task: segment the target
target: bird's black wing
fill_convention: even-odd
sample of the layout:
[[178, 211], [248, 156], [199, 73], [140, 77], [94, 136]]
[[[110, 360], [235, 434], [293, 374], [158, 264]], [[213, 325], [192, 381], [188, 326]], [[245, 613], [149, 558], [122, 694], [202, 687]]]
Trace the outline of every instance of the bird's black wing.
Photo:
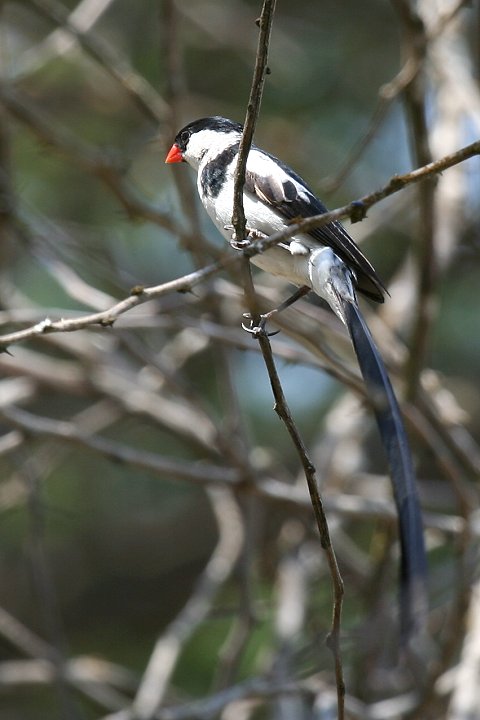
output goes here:
[[[315, 195], [301, 177], [275, 157], [255, 147], [249, 158], [245, 181], [245, 189], [273, 208], [286, 220], [291, 221], [325, 213], [327, 209]], [[386, 290], [375, 270], [343, 227], [339, 222], [332, 222], [307, 233], [320, 244], [331, 247], [334, 251], [356, 274], [358, 290], [368, 297], [378, 302], [383, 302], [383, 294]], [[256, 153], [262, 160], [269, 159], [272, 163], [264, 162], [255, 163]]]

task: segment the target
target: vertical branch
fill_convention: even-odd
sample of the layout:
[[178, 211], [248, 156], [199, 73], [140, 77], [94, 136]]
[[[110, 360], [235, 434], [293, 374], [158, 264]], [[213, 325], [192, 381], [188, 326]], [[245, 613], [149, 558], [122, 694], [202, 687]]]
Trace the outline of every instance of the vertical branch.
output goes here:
[[[252, 142], [262, 97], [267, 67], [269, 44], [275, 9], [276, 0], [264, 0], [261, 14], [257, 23], [260, 28], [255, 65], [250, 94], [248, 102], [244, 127], [240, 143], [234, 182], [234, 191], [232, 220], [235, 236], [239, 242], [245, 238], [246, 222], [243, 205], [243, 191], [247, 160]], [[248, 308], [253, 319], [258, 316], [257, 304], [249, 260], [245, 257], [242, 267], [242, 282]]]
[[[242, 137], [240, 143], [237, 164], [235, 172], [232, 220], [236, 238], [241, 241], [245, 237], [246, 223], [243, 205], [243, 191], [247, 160], [253, 137], [262, 97], [267, 65], [269, 44], [275, 9], [276, 0], [265, 0], [258, 23], [260, 30], [254, 71]], [[246, 588], [242, 600], [243, 613], [233, 628], [229, 639], [224, 648], [224, 659], [223, 668], [224, 680], [232, 673], [245, 645], [253, 619], [248, 588], [249, 582], [248, 570], [244, 564], [245, 572], [244, 578]], [[257, 303], [249, 259], [245, 255], [241, 267], [242, 283], [248, 307], [254, 319], [257, 315]], [[245, 559], [251, 549], [251, 533], [247, 533], [250, 540], [245, 546]], [[244, 429], [240, 427], [243, 444], [245, 444]], [[222, 683], [222, 677], [217, 679]], [[230, 392], [230, 399], [234, 395]], [[249, 508], [245, 511], [249, 514]]]
[[331, 630], [328, 639], [328, 646], [333, 655], [334, 660], [337, 697], [338, 720], [344, 720], [344, 709], [345, 687], [340, 646], [340, 638], [341, 622], [344, 588], [335, 553], [331, 540], [326, 516], [322, 500], [317, 486], [316, 471], [290, 412], [280, 381], [276, 368], [270, 342], [266, 334], [260, 334], [258, 338], [269, 377], [275, 401], [275, 410], [285, 425], [301, 461], [307, 482], [310, 497], [322, 547], [326, 556], [332, 581], [333, 593], [333, 610]]
[[[332, 624], [328, 644], [334, 658], [337, 695], [338, 716], [339, 720], [344, 719], [344, 704], [345, 688], [340, 648], [340, 638], [341, 618], [344, 589], [335, 554], [330, 537], [327, 520], [317, 485], [314, 466], [309, 457], [305, 446], [291, 415], [276, 369], [268, 336], [262, 332], [258, 338], [270, 381], [275, 400], [275, 410], [286, 426], [303, 466], [322, 546], [326, 554], [332, 581], [334, 598]], [[252, 141], [261, 101], [267, 67], [268, 49], [275, 7], [275, 0], [264, 0], [261, 16], [259, 20], [260, 30], [255, 67], [242, 137], [240, 143], [237, 165], [235, 174], [234, 201], [232, 220], [237, 240], [243, 240], [246, 228], [246, 221], [243, 206], [243, 192], [247, 159]], [[255, 293], [248, 259], [246, 256], [243, 268], [244, 292], [253, 317], [256, 315], [256, 306]]]
[[250, 95], [247, 107], [245, 122], [239, 149], [237, 165], [235, 173], [234, 194], [234, 202], [232, 220], [237, 240], [242, 240], [244, 236], [246, 223], [243, 206], [243, 189], [245, 181], [245, 174], [248, 155], [252, 142], [262, 97], [265, 79], [267, 72], [267, 64], [269, 44], [275, 9], [276, 0], [264, 0], [262, 11], [258, 22], [260, 29], [255, 66]]

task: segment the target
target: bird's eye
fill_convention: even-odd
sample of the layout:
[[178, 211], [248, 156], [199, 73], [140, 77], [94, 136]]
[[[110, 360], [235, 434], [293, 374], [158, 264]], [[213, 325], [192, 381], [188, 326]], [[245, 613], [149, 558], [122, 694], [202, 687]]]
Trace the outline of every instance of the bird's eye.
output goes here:
[[185, 130], [180, 133], [180, 145], [185, 148], [188, 143], [190, 135], [191, 134], [187, 131]]

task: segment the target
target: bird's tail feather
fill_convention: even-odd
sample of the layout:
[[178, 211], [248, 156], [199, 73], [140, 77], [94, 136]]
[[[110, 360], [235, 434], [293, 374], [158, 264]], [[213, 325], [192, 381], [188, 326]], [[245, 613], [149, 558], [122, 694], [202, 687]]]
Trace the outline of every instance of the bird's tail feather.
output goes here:
[[426, 574], [427, 568], [421, 511], [418, 498], [415, 474], [409, 444], [399, 406], [383, 361], [366, 324], [356, 304], [344, 300], [344, 315], [346, 323], [369, 396], [373, 401], [373, 406], [382, 442], [387, 454], [393, 485], [394, 497], [398, 512], [401, 553], [401, 572], [400, 609], [401, 636], [404, 642], [418, 629], [424, 625], [427, 606], [426, 593]]

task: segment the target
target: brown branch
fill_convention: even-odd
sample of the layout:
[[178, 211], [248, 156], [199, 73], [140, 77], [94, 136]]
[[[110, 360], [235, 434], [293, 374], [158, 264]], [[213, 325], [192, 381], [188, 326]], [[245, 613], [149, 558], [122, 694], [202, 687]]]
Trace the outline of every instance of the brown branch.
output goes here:
[[253, 248], [258, 248], [260, 252], [300, 232], [305, 232], [324, 225], [335, 220], [342, 220], [349, 217], [353, 223], [364, 219], [369, 209], [382, 200], [402, 190], [411, 185], [425, 180], [472, 157], [480, 155], [480, 139], [438, 160], [429, 163], [405, 174], [395, 175], [380, 189], [351, 202], [344, 206], [324, 214], [311, 217], [289, 226], [288, 231], [283, 231], [269, 237], [267, 241], [258, 241], [253, 244]]
[[[234, 375], [231, 356], [225, 350], [224, 343], [216, 341], [212, 359], [215, 364], [215, 374], [222, 389], [223, 416], [227, 419], [222, 430], [218, 429], [216, 440], [221, 453], [245, 474], [245, 481], [253, 481], [254, 475], [248, 459], [248, 444], [241, 419], [241, 414], [235, 385], [232, 379]], [[185, 83], [185, 75], [182, 59], [179, 20], [179, 10], [174, 0], [162, 0], [162, 15], [164, 30], [165, 62], [167, 69], [166, 94], [170, 104], [170, 116], [171, 124], [177, 127], [179, 122], [180, 104]], [[198, 234], [201, 224], [198, 213], [197, 193], [190, 175], [183, 172], [174, 172], [174, 177], [181, 203], [183, 214], [188, 218], [191, 231], [180, 239], [181, 246], [188, 250], [196, 267], [201, 267], [209, 258], [217, 259], [221, 256], [216, 247], [209, 244], [206, 239]], [[221, 311], [216, 297], [208, 295], [204, 297], [204, 307], [212, 317], [220, 319]]]
[[[63, 448], [68, 443], [100, 454], [118, 464], [123, 464], [164, 477], [201, 486], [227, 485], [238, 491], [248, 492], [271, 502], [284, 504], [300, 510], [307, 510], [312, 504], [302, 489], [283, 482], [262, 472], [251, 485], [246, 484], [241, 471], [237, 468], [205, 462], [186, 462], [176, 459], [167, 458], [157, 453], [136, 449], [119, 442], [102, 437], [90, 429], [86, 430], [76, 422], [69, 422], [39, 416], [15, 407], [0, 407], [0, 417], [28, 436], [42, 437], [58, 441]], [[326, 510], [351, 519], [383, 520], [392, 523], [396, 522], [396, 513], [393, 503], [385, 500], [342, 494], [328, 496], [323, 502]], [[424, 513], [425, 525], [446, 534], [455, 536], [464, 532], [465, 520], [461, 517], [436, 513]], [[480, 533], [474, 523], [470, 531], [476, 538]]]
[[[232, 222], [236, 240], [241, 241], [245, 238], [246, 228], [246, 221], [243, 204], [243, 190], [248, 156], [252, 142], [261, 102], [267, 68], [268, 50], [276, 3], [276, 0], [264, 0], [260, 18], [257, 22], [260, 28], [254, 70], [244, 126], [240, 142], [234, 180]], [[258, 305], [251, 274], [249, 259], [245, 255], [241, 270], [246, 304], [254, 323], [258, 316]]]
[[[28, 328], [0, 336], [0, 350], [4, 350], [13, 344], [54, 332], [70, 332], [84, 329], [92, 325], [111, 326], [120, 315], [149, 300], [167, 295], [173, 292], [187, 292], [200, 283], [218, 273], [224, 268], [239, 261], [242, 257], [233, 255], [181, 277], [161, 285], [147, 288], [139, 287], [133, 289], [130, 295], [104, 311], [68, 319], [52, 320], [48, 318]], [[291, 224], [287, 229], [274, 234], [268, 238], [254, 241], [243, 253], [249, 257], [262, 252], [297, 233], [306, 232], [334, 221], [350, 217], [354, 223], [364, 218], [368, 209], [385, 198], [413, 184], [424, 180], [468, 159], [480, 154], [480, 140], [436, 161], [405, 174], [393, 176], [384, 187], [335, 210]]]
[[[260, 333], [258, 337], [275, 400], [275, 409], [286, 426], [303, 466], [322, 546], [326, 554], [332, 580], [334, 597], [332, 627], [328, 643], [334, 657], [337, 700], [338, 720], [344, 719], [345, 686], [340, 648], [340, 636], [343, 595], [343, 585], [330, 537], [326, 516], [316, 482], [315, 469], [309, 457], [305, 446], [288, 407], [276, 369], [270, 343], [266, 333]], [[232, 219], [236, 239], [241, 241], [245, 238], [246, 222], [243, 205], [243, 191], [247, 161], [259, 111], [267, 68], [268, 48], [275, 7], [275, 0], [264, 0], [261, 16], [259, 20], [260, 30], [255, 67], [244, 127], [241, 139], [234, 181], [234, 201]], [[247, 252], [243, 266], [244, 287], [248, 308], [255, 323], [257, 318], [257, 304]]]
[[175, 292], [188, 292], [201, 282], [218, 273], [225, 267], [235, 262], [237, 258], [231, 256], [225, 258], [220, 262], [212, 264], [181, 277], [158, 286], [146, 288], [139, 286], [132, 289], [131, 294], [108, 309], [103, 311], [66, 319], [52, 320], [46, 318], [40, 322], [28, 328], [7, 334], [0, 337], [0, 349], [4, 350], [12, 344], [25, 340], [56, 332], [71, 332], [97, 325], [105, 327], [111, 327], [119, 316], [131, 309], [148, 301]]
[[239, 148], [238, 157], [234, 180], [234, 201], [232, 219], [236, 237], [239, 241], [244, 238], [246, 223], [243, 206], [243, 189], [245, 181], [245, 175], [248, 156], [252, 142], [261, 102], [267, 69], [268, 51], [271, 32], [275, 10], [276, 0], [264, 0], [261, 15], [258, 21], [260, 30], [254, 71], [244, 126]]
[[338, 720], [342, 720], [344, 716], [345, 687], [340, 647], [341, 618], [344, 590], [343, 583], [338, 566], [334, 549], [332, 545], [324, 506], [318, 488], [315, 468], [309, 456], [300, 434], [290, 412], [275, 365], [269, 339], [267, 334], [263, 333], [258, 336], [275, 400], [275, 410], [285, 425], [298, 454], [304, 471], [322, 547], [326, 555], [333, 586], [333, 613], [331, 630], [328, 640], [328, 645], [334, 657], [337, 697]]
[[289, 225], [286, 229], [273, 234], [267, 238], [253, 241], [250, 246], [242, 251], [248, 257], [264, 252], [271, 247], [299, 233], [305, 233], [334, 221], [339, 221], [348, 218], [354, 223], [365, 219], [368, 210], [382, 200], [400, 191], [413, 184], [426, 180], [439, 173], [464, 161], [480, 154], [480, 139], [438, 160], [401, 175], [394, 175], [385, 186], [377, 190], [334, 210], [310, 217]]

